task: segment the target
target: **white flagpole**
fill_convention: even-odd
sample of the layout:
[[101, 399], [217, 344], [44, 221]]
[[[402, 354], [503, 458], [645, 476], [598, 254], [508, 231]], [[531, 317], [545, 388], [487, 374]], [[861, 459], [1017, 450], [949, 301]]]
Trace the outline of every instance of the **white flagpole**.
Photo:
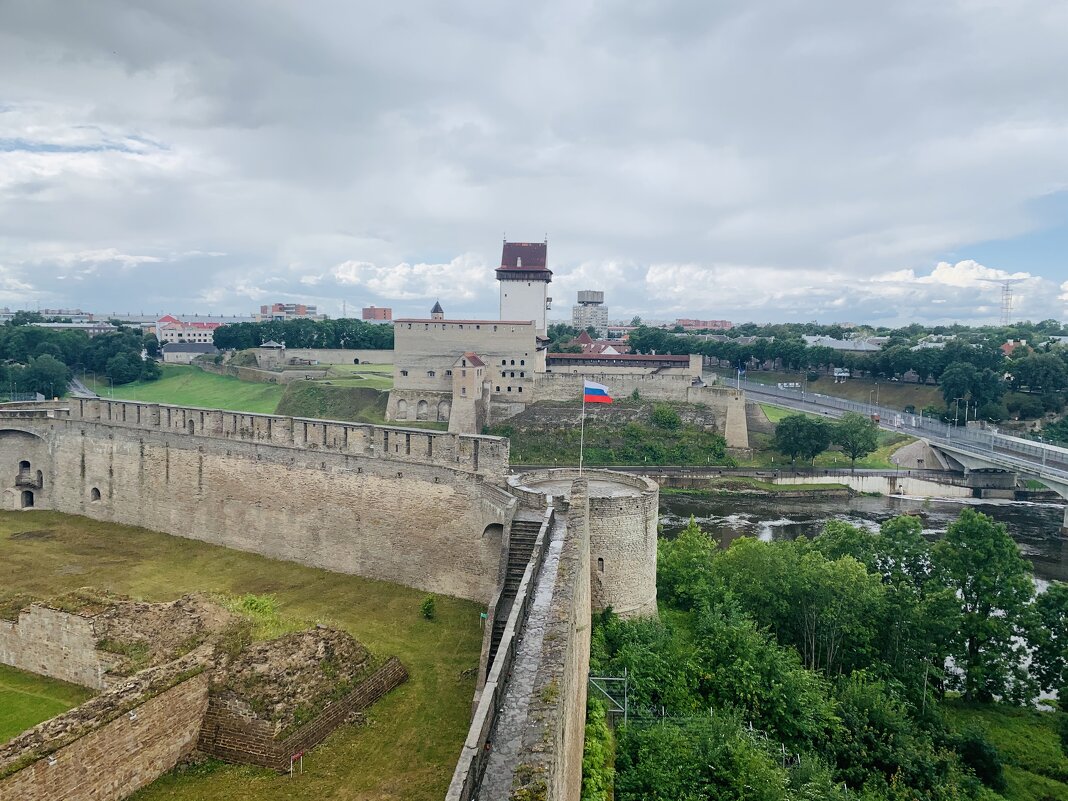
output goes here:
[[580, 451], [579, 472], [580, 478], [582, 474], [584, 449], [584, 433], [585, 411], [585, 407], [586, 403], [585, 398], [585, 390], [583, 387], [583, 399], [580, 432]]

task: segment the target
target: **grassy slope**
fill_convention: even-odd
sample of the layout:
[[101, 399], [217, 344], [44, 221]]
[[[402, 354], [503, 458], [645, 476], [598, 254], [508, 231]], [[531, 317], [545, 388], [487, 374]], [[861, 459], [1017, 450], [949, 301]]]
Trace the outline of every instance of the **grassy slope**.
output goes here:
[[285, 389], [275, 384], [245, 382], [233, 377], [211, 374], [192, 366], [172, 365], [163, 365], [163, 375], [159, 380], [151, 382], [135, 382], [114, 387], [113, 394], [105, 381], [97, 381], [95, 385], [91, 378], [86, 381], [87, 385], [103, 397], [108, 397], [112, 393], [113, 398], [261, 413], [274, 413]]
[[1004, 762], [1007, 787], [1001, 794], [1010, 801], [1044, 801], [1048, 799], [1068, 799], [1068, 758], [1061, 749], [1055, 727], [1054, 713], [996, 705], [966, 705], [958, 700], [949, 702], [944, 706], [950, 723], [957, 731], [972, 726], [982, 729], [987, 737], [998, 749]]
[[359, 364], [361, 365], [333, 365], [329, 367], [328, 377], [325, 381], [336, 386], [366, 387], [381, 390], [388, 390], [393, 388], [393, 365], [387, 365]]
[[[134, 797], [141, 801], [168, 799], [183, 801], [271, 801], [275, 799], [440, 799], [444, 794], [467, 729], [474, 677], [461, 677], [461, 672], [477, 667], [481, 638], [478, 604], [445, 597], [438, 598], [436, 621], [424, 621], [417, 610], [424, 593], [396, 585], [327, 572], [167, 535], [50, 512], [0, 512], [0, 586], [9, 591], [50, 595], [83, 586], [94, 586], [161, 602], [191, 591], [276, 594], [283, 616], [332, 623], [347, 630], [379, 655], [396, 654], [409, 668], [412, 679], [373, 707], [366, 727], [344, 727], [305, 757], [305, 776], [293, 781], [264, 770], [214, 764], [168, 775]], [[31, 539], [11, 539], [10, 534], [28, 530], [49, 532]]]
[[[902, 410], [906, 405], [913, 404], [918, 409], [929, 404], [945, 406], [939, 387], [901, 382], [877, 381], [870, 378], [852, 378], [836, 385], [831, 377], [824, 376], [815, 382], [806, 382], [804, 373], [791, 373], [753, 370], [747, 373], [746, 380], [751, 383], [774, 384], [781, 382], [800, 382], [807, 391], [865, 403], [869, 402], [869, 394], [878, 387], [879, 405]], [[725, 383], [731, 376], [722, 375]]]
[[[890, 461], [890, 457], [896, 450], [913, 441], [911, 437], [887, 431], [879, 430], [879, 448], [867, 456], [857, 460], [856, 465], [857, 469], [893, 469], [898, 467]], [[749, 441], [754, 450], [753, 458], [747, 460], [739, 460], [738, 465], [748, 467], [766, 467], [789, 468], [789, 460], [771, 448], [771, 436], [752, 433]], [[816, 457], [814, 466], [833, 469], [845, 469], [850, 467], [850, 460], [838, 450], [828, 450]], [[784, 417], [797, 412], [766, 404], [758, 404], [771, 422], [777, 423]]]
[[95, 693], [87, 688], [26, 672], [4, 665], [0, 665], [0, 742], [5, 742], [21, 732], [82, 703]]
[[[386, 424], [385, 413], [389, 393], [361, 386], [334, 386], [324, 380], [289, 383], [277, 408], [277, 413], [297, 417], [304, 417], [375, 424]], [[421, 421], [389, 422], [406, 427], [431, 429], [444, 431], [448, 429], [448, 423]]]

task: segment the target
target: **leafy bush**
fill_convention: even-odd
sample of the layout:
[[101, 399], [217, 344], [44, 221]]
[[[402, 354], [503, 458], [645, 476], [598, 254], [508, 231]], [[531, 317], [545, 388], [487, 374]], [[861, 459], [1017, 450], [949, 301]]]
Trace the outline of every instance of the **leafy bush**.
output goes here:
[[985, 785], [995, 790], [1004, 790], [1006, 785], [1001, 758], [997, 748], [987, 740], [981, 729], [970, 727], [960, 734], [955, 748], [963, 763], [973, 771], [978, 779]]
[[681, 424], [681, 419], [677, 411], [671, 407], [665, 404], [657, 404], [653, 410], [651, 418], [654, 425], [659, 428], [667, 430], [677, 430]]
[[583, 761], [583, 771], [581, 801], [611, 801], [614, 776], [614, 745], [611, 732], [606, 721], [606, 707], [604, 702], [591, 696], [588, 700]]
[[431, 594], [426, 596], [420, 604], [420, 612], [423, 617], [428, 620], [432, 620], [434, 618], [436, 610], [436, 603], [435, 596]]

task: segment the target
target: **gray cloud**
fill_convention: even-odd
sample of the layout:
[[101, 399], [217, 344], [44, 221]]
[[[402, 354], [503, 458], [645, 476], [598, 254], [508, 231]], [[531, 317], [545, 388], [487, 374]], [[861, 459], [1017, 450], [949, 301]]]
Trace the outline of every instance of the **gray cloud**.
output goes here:
[[[557, 310], [569, 306], [576, 288], [602, 287], [619, 315], [810, 319], [988, 319], [997, 315], [997, 286], [924, 281], [943, 259], [966, 263], [977, 242], [1025, 236], [1040, 224], [1033, 201], [1068, 188], [1068, 51], [1063, 46], [1068, 8], [1051, 1], [862, 4], [827, 2], [609, 4], [605, 2], [528, 4], [211, 3], [9, 2], [0, 6], [0, 287], [0, 302], [122, 309], [244, 311], [273, 298], [307, 298], [337, 314], [342, 300], [421, 312], [439, 296], [456, 312], [495, 313], [492, 269], [501, 238], [549, 239]], [[1051, 261], [1038, 291], [1018, 291], [1020, 316], [1064, 316], [1064, 266]]]

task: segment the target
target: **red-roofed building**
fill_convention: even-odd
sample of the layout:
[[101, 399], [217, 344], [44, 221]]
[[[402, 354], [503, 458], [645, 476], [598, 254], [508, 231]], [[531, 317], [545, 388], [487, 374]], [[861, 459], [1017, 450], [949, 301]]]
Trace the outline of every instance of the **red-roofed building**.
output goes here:
[[[1032, 351], [1026, 340], [1013, 340], [1009, 339], [1000, 348], [1001, 352], [1007, 357], [1011, 357], [1023, 355]], [[1017, 355], [1016, 351], [1022, 348], [1022, 352]]]
[[160, 334], [160, 342], [165, 343], [176, 343], [181, 342], [186, 343], [213, 344], [213, 337], [214, 331], [223, 324], [216, 322], [189, 322], [175, 321], [164, 324], [159, 328]]

